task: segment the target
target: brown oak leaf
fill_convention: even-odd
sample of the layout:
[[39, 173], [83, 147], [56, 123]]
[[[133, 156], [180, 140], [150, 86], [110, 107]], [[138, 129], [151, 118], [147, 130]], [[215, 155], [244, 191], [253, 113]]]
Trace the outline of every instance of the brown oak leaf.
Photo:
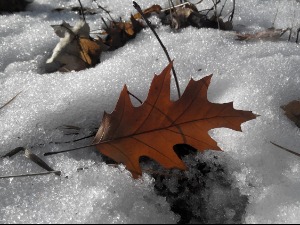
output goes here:
[[241, 131], [241, 123], [254, 119], [256, 115], [249, 111], [235, 110], [232, 102], [221, 104], [212, 103], [207, 100], [207, 92], [212, 76], [208, 76], [198, 81], [191, 79], [184, 93], [180, 99], [174, 102], [170, 100], [170, 83], [172, 62], [160, 74], [155, 76], [152, 82], [147, 99], [141, 106], [137, 107], [133, 106], [128, 93], [126, 84], [121, 94], [115, 109], [111, 114], [104, 113], [101, 125], [94, 141], [99, 151], [119, 163], [125, 164], [127, 169], [131, 172], [134, 178], [139, 177], [142, 172], [139, 163], [140, 156], [146, 156], [158, 162], [164, 167], [168, 169], [174, 168], [185, 170], [186, 166], [174, 152], [173, 146], [177, 144], [187, 144], [202, 152], [207, 149], [220, 150], [215, 141], [208, 135], [208, 131], [214, 128], [225, 127]]
[[185, 3], [175, 7], [168, 10], [161, 10], [166, 14], [161, 16], [162, 20], [162, 23], [167, 25], [168, 24], [173, 28], [177, 30], [183, 28], [190, 26], [196, 27], [199, 28], [211, 28], [225, 30], [231, 30], [233, 29], [232, 22], [230, 21], [226, 21], [226, 22], [222, 19], [221, 15], [215, 16], [213, 16], [209, 17], [206, 12], [204, 14], [198, 11], [197, 7], [193, 4], [188, 2]]

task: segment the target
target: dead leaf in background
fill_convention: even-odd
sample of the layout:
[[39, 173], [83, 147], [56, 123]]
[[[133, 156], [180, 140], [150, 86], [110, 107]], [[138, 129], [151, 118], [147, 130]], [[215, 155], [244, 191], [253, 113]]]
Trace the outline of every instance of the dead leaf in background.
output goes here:
[[284, 106], [281, 106], [281, 108], [285, 111], [285, 115], [292, 121], [296, 124], [296, 126], [300, 128], [300, 101], [295, 101], [297, 100], [293, 101]]
[[79, 38], [80, 52], [80, 58], [84, 61], [90, 66], [88, 67], [92, 67], [94, 66], [100, 62], [100, 56], [102, 51], [108, 48], [106, 47], [102, 47], [105, 45], [100, 41], [102, 40], [94, 40], [90, 38], [86, 38], [82, 37], [83, 38]]
[[[156, 13], [159, 14], [161, 12], [162, 8], [160, 5], [152, 5], [152, 6], [144, 10], [143, 12], [146, 17], [149, 17], [152, 13]], [[136, 13], [133, 17], [137, 20], [138, 19], [142, 19], [142, 17], [140, 13]]]
[[186, 3], [188, 4], [183, 4], [179, 6], [175, 6], [175, 8], [171, 8], [170, 10], [164, 10], [165, 16], [162, 16], [162, 23], [168, 25], [169, 25], [173, 28], [178, 30], [179, 29], [191, 26], [199, 28], [211, 28], [225, 30], [231, 30], [233, 29], [232, 22], [228, 21], [224, 22], [220, 15], [216, 17], [216, 16], [209, 17], [207, 13], [204, 14], [200, 13], [195, 5], [191, 3]]
[[100, 62], [100, 58], [101, 52], [107, 49], [107, 46], [99, 40], [92, 39], [89, 35], [90, 31], [90, 27], [87, 23], [83, 21], [78, 21], [74, 27], [65, 22], [60, 25], [56, 25], [52, 26], [56, 34], [61, 38], [59, 42], [53, 51], [52, 57], [47, 60], [46, 69], [48, 72], [52, 72], [58, 70], [63, 72], [76, 71], [82, 70], [88, 68], [93, 67]]
[[237, 34], [237, 40], [245, 41], [256, 40], [269, 40], [274, 41], [279, 39], [286, 31], [290, 30], [289, 28], [285, 29], [281, 29], [269, 28], [266, 30], [262, 31], [252, 34]]
[[208, 131], [214, 128], [225, 127], [241, 131], [241, 123], [254, 119], [256, 115], [249, 111], [235, 110], [232, 103], [218, 104], [207, 101], [207, 91], [212, 76], [206, 77], [198, 81], [191, 80], [181, 98], [174, 102], [170, 100], [170, 83], [172, 63], [164, 69], [160, 75], [156, 75], [153, 80], [146, 101], [139, 107], [133, 107], [126, 85], [121, 94], [115, 109], [111, 114], [104, 113], [101, 125], [94, 141], [99, 151], [119, 163], [123, 163], [132, 174], [134, 178], [139, 177], [142, 172], [139, 163], [140, 156], [146, 156], [158, 162], [164, 167], [168, 169], [174, 168], [185, 170], [186, 167], [173, 150], [173, 146], [177, 144], [188, 144], [201, 151], [208, 149], [220, 150], [215, 141], [208, 135]]
[[114, 50], [123, 46], [130, 40], [134, 38], [138, 32], [139, 33], [144, 27], [144, 26], [132, 16], [131, 17], [130, 22], [119, 22], [111, 21], [110, 26], [110, 27], [105, 28], [105, 34], [107, 34], [107, 36], [105, 39], [104, 43], [108, 46], [109, 46], [109, 50]]
[[171, 25], [173, 28], [178, 29], [186, 27], [190, 25], [189, 20], [189, 18], [194, 11], [190, 8], [178, 8], [174, 10], [176, 11], [171, 12], [173, 13], [171, 17], [172, 20]]
[[214, 22], [215, 25], [213, 26], [218, 26], [215, 28], [219, 28], [221, 30], [229, 31], [233, 29], [233, 25], [231, 21], [228, 21], [224, 22], [224, 20], [220, 17], [212, 16], [210, 19], [211, 22]]

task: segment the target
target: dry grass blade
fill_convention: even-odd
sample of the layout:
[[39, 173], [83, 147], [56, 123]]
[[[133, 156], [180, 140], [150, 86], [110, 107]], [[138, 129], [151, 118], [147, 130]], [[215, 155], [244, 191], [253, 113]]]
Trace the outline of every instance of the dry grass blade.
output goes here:
[[34, 173], [30, 174], [14, 175], [4, 176], [0, 176], [0, 179], [18, 178], [23, 177], [29, 177], [38, 176], [42, 176], [52, 174], [57, 174], [62, 172], [60, 171], [47, 171], [49, 172]]
[[9, 157], [9, 158], [17, 154], [22, 151], [25, 151], [25, 148], [23, 147], [19, 147], [17, 148], [16, 148], [12, 150], [3, 156], [0, 157], [2, 158]]
[[16, 95], [10, 100], [2, 106], [1, 105], [0, 110], [7, 106], [8, 105], [15, 100], [18, 96], [19, 95], [22, 93], [20, 92]]
[[[25, 152], [25, 156], [33, 162], [40, 166], [41, 167], [49, 172], [55, 171], [55, 170], [51, 168], [48, 164], [36, 155], [31, 152], [30, 150], [26, 149]], [[61, 172], [56, 172], [58, 173], [54, 173], [57, 175], [61, 175]]]
[[70, 152], [84, 149], [85, 148], [97, 146], [97, 144], [91, 144], [93, 145], [89, 145], [76, 148], [72, 149], [65, 150], [53, 152], [48, 152], [43, 155], [45, 156], [49, 156], [58, 154]]
[[[133, 2], [133, 5], [134, 7], [140, 14], [147, 24], [148, 26], [151, 30], [157, 39], [161, 46], [170, 64], [172, 61], [166, 48], [153, 27], [150, 21], [147, 19], [138, 3], [137, 4], [134, 0]], [[175, 81], [179, 99], [181, 97], [181, 93], [178, 80], [174, 67], [172, 63], [172, 70]]]
[[275, 143], [271, 141], [270, 142], [270, 143], [279, 148], [286, 151], [299, 157], [300, 157], [300, 154], [291, 150], [290, 150]]

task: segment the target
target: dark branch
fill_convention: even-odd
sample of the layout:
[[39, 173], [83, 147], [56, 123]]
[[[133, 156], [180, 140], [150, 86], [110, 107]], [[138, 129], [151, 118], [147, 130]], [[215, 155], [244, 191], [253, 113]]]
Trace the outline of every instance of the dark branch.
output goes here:
[[[133, 5], [135, 8], [141, 15], [151, 30], [152, 31], [159, 42], [162, 48], [166, 55], [169, 62], [170, 64], [172, 61], [166, 48], [159, 37], [157, 33], [151, 24], [151, 22], [147, 19], [142, 10], [140, 6], [134, 1], [133, 0]], [[172, 69], [176, 85], [179, 98], [181, 97], [181, 93], [180, 91], [178, 79], [173, 65], [172, 68]]]
[[84, 10], [82, 5], [81, 0], [78, 0], [79, 4], [80, 4], [81, 12], [82, 16], [84, 21], [86, 22], [86, 20]]

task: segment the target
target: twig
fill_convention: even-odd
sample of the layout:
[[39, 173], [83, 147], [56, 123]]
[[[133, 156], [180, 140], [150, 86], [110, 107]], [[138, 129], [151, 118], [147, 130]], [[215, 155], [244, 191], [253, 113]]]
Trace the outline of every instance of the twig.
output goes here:
[[104, 23], [107, 29], [109, 29], [109, 27], [103, 17], [101, 17], [101, 19]]
[[300, 157], [300, 154], [286, 148], [274, 143], [275, 142], [270, 141], [271, 144], [275, 145], [275, 146], [284, 150], [299, 157]]
[[220, 30], [220, 24], [219, 19], [217, 15], [217, 2], [214, 1], [216, 0], [212, 0], [212, 1], [214, 5], [215, 14], [215, 18], [217, 22], [218, 26], [218, 30]]
[[289, 36], [288, 41], [289, 42], [290, 42], [292, 34], [292, 30], [293, 30], [291, 27]]
[[42, 176], [52, 174], [57, 174], [62, 172], [60, 171], [49, 171], [47, 172], [35, 173], [29, 174], [17, 175], [1, 176], [0, 179], [16, 178], [23, 177], [29, 177], [38, 176]]
[[[133, 5], [134, 7], [141, 15], [151, 30], [152, 31], [159, 42], [169, 61], [170, 64], [172, 61], [170, 57], [166, 48], [159, 37], [155, 30], [151, 24], [151, 23], [145, 16], [140, 6], [134, 1], [133, 0]], [[180, 91], [179, 84], [176, 73], [174, 67], [175, 66], [172, 66], [173, 76], [174, 74], [175, 83], [176, 85], [179, 98], [181, 97], [181, 93]]]
[[235, 10], [236, 2], [237, 1], [233, 0], [233, 8], [230, 16], [229, 17], [228, 21], [232, 22], [234, 16]]
[[2, 106], [1, 105], [0, 110], [7, 106], [8, 105], [15, 100], [18, 96], [19, 95], [22, 93], [20, 92], [17, 94], [10, 100]]
[[78, 0], [79, 3], [81, 8], [81, 11], [84, 22], [86, 22], [86, 20], [84, 10], [82, 5], [81, 0]]
[[214, 14], [215, 12], [215, 17], [217, 17], [217, 2], [214, 1], [216, 0], [212, 0], [214, 7], [214, 12], [215, 10]]
[[175, 6], [172, 0], [169, 0], [169, 2], [174, 10]]
[[221, 9], [218, 17], [221, 17], [223, 11], [227, 2], [227, 0], [225, 0], [225, 1]]
[[[294, 27], [295, 17], [296, 16], [295, 13], [296, 10], [294, 9], [293, 15], [293, 19], [292, 22], [289, 36], [288, 41], [292, 40], [291, 39], [292, 33]], [[294, 3], [293, 1], [293, 5], [294, 7]]]
[[98, 2], [95, 0], [92, 1], [95, 2], [97, 4], [98, 8], [102, 9], [105, 13], [106, 12], [113, 22], [114, 20], [111, 15], [110, 12], [100, 5], [99, 6]]
[[216, 3], [214, 3], [214, 7], [213, 5], [210, 9], [205, 9], [198, 12], [207, 11], [206, 15], [205, 15], [206, 17], [209, 13], [211, 11], [215, 9], [215, 4], [218, 4], [222, 1], [221, 0], [217, 0]]
[[298, 45], [299, 36], [300, 30], [300, 26], [297, 30], [297, 33], [296, 42]]
[[[204, 0], [202, 0], [198, 1], [198, 2], [193, 5], [196, 5], [201, 4], [203, 1]], [[188, 1], [187, 3], [189, 3]]]
[[[172, 24], [170, 24], [173, 29], [174, 26], [174, 20], [172, 12], [172, 9], [176, 9], [175, 8], [171, 6], [171, 2], [169, 1], [168, 0], [169, 5], [169, 9], [170, 19], [170, 23]], [[174, 10], [174, 11], [176, 15], [176, 10]]]

